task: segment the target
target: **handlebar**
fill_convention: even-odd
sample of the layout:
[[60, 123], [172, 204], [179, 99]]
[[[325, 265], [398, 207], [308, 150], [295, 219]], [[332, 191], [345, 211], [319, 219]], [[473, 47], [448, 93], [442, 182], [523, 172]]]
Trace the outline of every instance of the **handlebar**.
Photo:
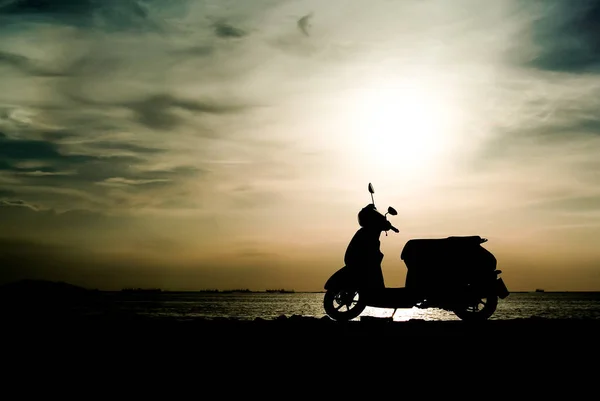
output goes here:
[[390, 224], [390, 229], [396, 233], [400, 232], [399, 231], [398, 229], [391, 225]]

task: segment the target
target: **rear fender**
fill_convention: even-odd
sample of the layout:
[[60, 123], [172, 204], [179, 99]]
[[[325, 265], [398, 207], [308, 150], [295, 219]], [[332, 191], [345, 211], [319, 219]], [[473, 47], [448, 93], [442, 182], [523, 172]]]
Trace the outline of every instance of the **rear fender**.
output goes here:
[[353, 282], [354, 275], [350, 269], [346, 265], [337, 271], [329, 278], [325, 284], [324, 288], [327, 290], [336, 288], [340, 288]]

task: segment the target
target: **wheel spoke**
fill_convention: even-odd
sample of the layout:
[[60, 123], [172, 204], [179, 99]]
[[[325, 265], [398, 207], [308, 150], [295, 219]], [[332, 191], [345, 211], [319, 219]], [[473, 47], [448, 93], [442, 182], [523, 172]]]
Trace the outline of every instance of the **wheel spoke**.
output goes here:
[[335, 320], [346, 321], [358, 315], [364, 308], [361, 301], [359, 291], [355, 290], [339, 290], [333, 293], [327, 293], [330, 295], [326, 295], [326, 311], [329, 310], [328, 312], [329, 316]]
[[471, 298], [467, 299], [465, 303], [461, 305], [459, 303], [453, 311], [461, 320], [478, 321], [489, 319], [490, 316], [495, 312], [497, 305], [497, 299], [496, 295], [478, 294], [482, 297], [478, 297], [477, 294], [472, 294]]
[[[486, 305], [486, 300], [482, 299], [479, 299], [477, 302], [471, 305], [466, 308], [468, 312], [475, 313], [477, 313], [485, 309]], [[479, 306], [482, 305], [481, 307]]]

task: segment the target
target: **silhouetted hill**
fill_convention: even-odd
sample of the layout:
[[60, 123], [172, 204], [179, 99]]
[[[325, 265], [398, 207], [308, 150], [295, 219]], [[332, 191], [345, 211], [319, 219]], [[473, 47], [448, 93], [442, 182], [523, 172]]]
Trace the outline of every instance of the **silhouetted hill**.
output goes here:
[[58, 314], [75, 311], [79, 309], [89, 307], [105, 301], [105, 298], [101, 292], [97, 290], [90, 290], [74, 285], [63, 282], [55, 282], [43, 280], [22, 280], [16, 282], [5, 284], [0, 287], [0, 312], [4, 314], [8, 314], [12, 315], [25, 313], [38, 315], [43, 314]]
[[64, 295], [81, 295], [85, 293], [87, 294], [90, 290], [64, 282], [56, 282], [44, 280], [39, 280], [26, 279], [6, 284], [0, 286], [0, 295], [5, 295], [9, 294], [12, 296], [35, 295], [41, 294]]

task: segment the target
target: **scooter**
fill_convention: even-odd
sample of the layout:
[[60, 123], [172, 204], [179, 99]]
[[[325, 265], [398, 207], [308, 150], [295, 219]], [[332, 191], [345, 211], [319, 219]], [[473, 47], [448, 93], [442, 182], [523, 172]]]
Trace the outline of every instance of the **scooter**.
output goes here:
[[[393, 308], [395, 313], [398, 308], [435, 308], [452, 312], [464, 321], [483, 321], [489, 319], [496, 310], [499, 299], [505, 299], [509, 292], [497, 269], [497, 261], [494, 255], [482, 246], [488, 240], [476, 235], [429, 239], [410, 239], [404, 246], [400, 256], [407, 268], [405, 287], [395, 288], [384, 287], [374, 288], [367, 286], [363, 267], [347, 264], [336, 272], [325, 282], [324, 308], [327, 315], [335, 321], [347, 321], [357, 318], [367, 306], [379, 308]], [[374, 190], [370, 182], [368, 186], [372, 203], [366, 207], [373, 210], [380, 223], [375, 231], [377, 247], [380, 233], [389, 231], [400, 232], [387, 219], [387, 215], [397, 216], [397, 212], [392, 206], [388, 207], [387, 213], [383, 216], [375, 207], [373, 198]]]

